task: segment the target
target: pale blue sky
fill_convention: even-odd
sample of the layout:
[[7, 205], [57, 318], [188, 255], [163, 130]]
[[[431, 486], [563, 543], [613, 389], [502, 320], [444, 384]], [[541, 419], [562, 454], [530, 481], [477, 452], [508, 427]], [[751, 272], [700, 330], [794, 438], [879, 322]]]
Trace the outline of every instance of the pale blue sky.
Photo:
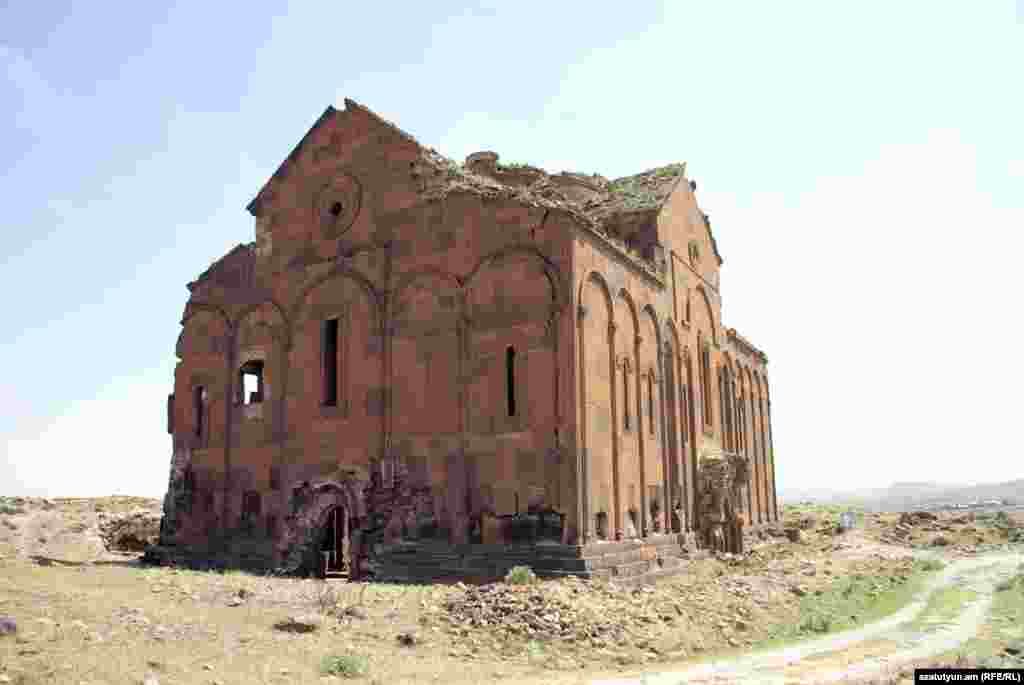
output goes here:
[[725, 261], [722, 275], [725, 321], [768, 352], [773, 389], [774, 437], [780, 487], [867, 486], [908, 479], [976, 482], [1024, 477], [1017, 433], [1020, 423], [1021, 265], [1024, 230], [1024, 13], [1021, 0], [969, 2], [710, 2], [290, 3], [270, 16], [256, 7], [194, 2], [165, 7], [51, 1], [0, 6], [0, 168], [3, 196], [0, 284], [5, 304], [0, 340], [0, 494], [163, 494], [171, 450], [164, 417], [186, 284], [233, 245], [253, 239], [253, 221], [243, 208], [326, 106], [351, 96], [452, 158], [491, 148], [508, 160], [619, 177], [671, 161], [686, 161]]

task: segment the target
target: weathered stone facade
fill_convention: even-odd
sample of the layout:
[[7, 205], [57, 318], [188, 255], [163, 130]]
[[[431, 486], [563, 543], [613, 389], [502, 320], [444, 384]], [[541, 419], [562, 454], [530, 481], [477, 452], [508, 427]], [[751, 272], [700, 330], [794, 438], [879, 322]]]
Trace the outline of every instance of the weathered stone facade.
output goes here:
[[222, 554], [287, 570], [315, 570], [327, 513], [341, 510], [352, 574], [402, 568], [401, 559], [437, 559], [438, 575], [458, 575], [470, 562], [499, 574], [503, 565], [486, 559], [571, 559], [549, 571], [579, 572], [643, 561], [642, 573], [675, 565], [666, 549], [688, 544], [702, 528], [698, 463], [703, 453], [739, 455], [748, 465], [749, 481], [730, 498], [745, 526], [777, 520], [765, 355], [722, 324], [718, 249], [681, 163], [619, 180], [500, 164], [495, 153], [476, 153], [460, 165], [445, 158], [348, 99], [344, 111], [329, 107], [248, 206], [255, 219], [255, 242], [236, 247], [190, 284], [168, 417], [173, 453], [161, 543], [168, 550]]

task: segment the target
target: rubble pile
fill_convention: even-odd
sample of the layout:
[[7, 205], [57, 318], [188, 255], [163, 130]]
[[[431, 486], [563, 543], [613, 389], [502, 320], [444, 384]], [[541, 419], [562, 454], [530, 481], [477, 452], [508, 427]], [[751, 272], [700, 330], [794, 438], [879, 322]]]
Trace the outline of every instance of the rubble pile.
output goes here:
[[136, 510], [127, 513], [111, 514], [100, 512], [98, 518], [100, 536], [105, 547], [112, 551], [141, 552], [158, 541], [161, 515], [152, 511]]
[[463, 591], [447, 601], [444, 606], [450, 626], [459, 634], [474, 629], [485, 629], [507, 638], [516, 636], [541, 640], [559, 639], [580, 642], [600, 643], [608, 640], [618, 642], [625, 638], [625, 623], [611, 618], [602, 609], [608, 600], [621, 593], [609, 586], [573, 579], [527, 587], [497, 583], [475, 587], [464, 587]]
[[652, 587], [623, 587], [601, 581], [570, 578], [524, 586], [497, 583], [480, 586], [453, 585], [440, 602], [426, 606], [420, 623], [445, 634], [459, 656], [471, 657], [485, 652], [513, 657], [532, 645], [542, 645], [551, 657], [636, 663], [665, 658], [682, 658], [716, 646], [750, 645], [765, 637], [770, 625], [795, 619], [799, 600], [791, 580], [799, 560], [782, 549], [791, 546], [783, 543], [745, 554], [719, 554], [704, 560], [692, 560], [687, 574]]

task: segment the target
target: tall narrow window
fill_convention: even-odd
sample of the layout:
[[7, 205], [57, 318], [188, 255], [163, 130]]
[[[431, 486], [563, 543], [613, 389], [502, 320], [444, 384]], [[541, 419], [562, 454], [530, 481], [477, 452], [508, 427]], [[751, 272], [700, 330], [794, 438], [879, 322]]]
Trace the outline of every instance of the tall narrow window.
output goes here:
[[252, 360], [242, 365], [239, 371], [237, 404], [244, 405], [262, 402], [263, 392], [264, 364], [262, 360]]
[[623, 379], [624, 401], [624, 430], [630, 430], [630, 413], [629, 390], [629, 364], [627, 362], [623, 364]]
[[337, 318], [325, 320], [322, 324], [322, 343], [321, 347], [322, 355], [322, 405], [327, 406], [336, 406], [338, 398], [338, 340], [339, 322]]
[[515, 349], [511, 346], [506, 349], [506, 374], [507, 408], [508, 416], [513, 418], [516, 414], [515, 381]]
[[203, 436], [205, 428], [204, 425], [204, 410], [205, 390], [204, 386], [196, 386], [193, 391], [193, 403], [195, 436], [199, 438]]
[[654, 429], [654, 412], [653, 389], [653, 374], [649, 373], [647, 378], [648, 382], [648, 404], [649, 426], [649, 433], [653, 436], [655, 432]]

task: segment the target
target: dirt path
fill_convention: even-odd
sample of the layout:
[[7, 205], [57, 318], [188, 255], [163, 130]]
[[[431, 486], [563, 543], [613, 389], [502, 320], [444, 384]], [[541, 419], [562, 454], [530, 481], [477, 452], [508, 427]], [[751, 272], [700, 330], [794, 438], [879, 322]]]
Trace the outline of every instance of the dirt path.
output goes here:
[[[1011, 577], [1024, 559], [1024, 554], [992, 555], [954, 561], [914, 598], [911, 603], [890, 617], [860, 628], [801, 643], [792, 647], [757, 653], [733, 659], [714, 661], [678, 671], [647, 674], [639, 678], [590, 681], [592, 685], [676, 685], [680, 683], [759, 683], [776, 685], [804, 682], [820, 683], [867, 678], [901, 664], [947, 652], [975, 635], [988, 614], [996, 584], [1002, 579]], [[957, 585], [977, 593], [976, 598], [964, 607], [955, 620], [947, 622], [927, 622], [922, 625], [912, 623], [925, 607], [933, 592]]]

